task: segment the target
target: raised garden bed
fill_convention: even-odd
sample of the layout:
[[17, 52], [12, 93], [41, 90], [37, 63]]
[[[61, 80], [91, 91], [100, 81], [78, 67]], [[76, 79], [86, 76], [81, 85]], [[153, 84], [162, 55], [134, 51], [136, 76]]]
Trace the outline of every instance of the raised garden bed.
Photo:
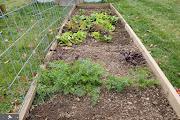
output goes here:
[[[38, 81], [37, 97], [36, 97], [35, 101], [44, 100], [44, 102], [38, 105], [33, 106], [27, 119], [30, 120], [38, 120], [51, 119], [55, 120], [68, 119], [78, 119], [82, 120], [87, 119], [100, 119], [104, 120], [129, 119], [178, 119], [179, 111], [179, 97], [172, 88], [172, 87], [166, 80], [163, 75], [164, 75], [150, 55], [132, 30], [127, 24], [120, 14], [116, 11], [112, 5], [106, 4], [91, 5], [85, 4], [76, 7], [73, 12], [71, 11], [69, 19], [66, 19], [60, 30], [61, 34], [57, 36], [58, 45], [54, 44], [46, 58], [47, 68], [43, 70]], [[159, 82], [153, 73], [158, 76]], [[161, 84], [163, 89], [162, 90], [160, 84]]]

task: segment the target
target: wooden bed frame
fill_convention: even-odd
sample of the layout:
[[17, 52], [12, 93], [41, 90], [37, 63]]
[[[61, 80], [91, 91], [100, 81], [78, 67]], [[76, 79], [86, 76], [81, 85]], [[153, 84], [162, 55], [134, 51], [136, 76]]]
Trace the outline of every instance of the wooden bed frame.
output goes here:
[[[160, 84], [165, 93], [166, 94], [170, 104], [176, 113], [179, 118], [180, 118], [180, 96], [179, 96], [174, 88], [165, 75], [156, 62], [145, 47], [141, 41], [135, 33], [122, 16], [115, 8], [112, 4], [108, 4], [104, 3], [105, 4], [84, 4], [74, 5], [65, 19], [62, 24], [62, 25], [59, 30], [59, 34], [61, 34], [64, 26], [70, 18], [72, 15], [73, 11], [77, 8], [108, 8], [113, 10], [117, 15], [125, 26], [125, 28], [134, 42], [142, 53], [147, 62], [149, 67], [160, 81]], [[35, 96], [37, 84], [35, 80], [32, 83], [30, 88], [26, 96], [21, 110], [18, 114], [19, 114], [19, 118], [20, 120], [24, 120], [28, 114], [30, 108], [32, 104], [33, 100]], [[46, 67], [57, 46], [57, 41], [54, 41], [49, 49], [44, 61], [44, 66]], [[16, 112], [15, 114], [17, 114]]]

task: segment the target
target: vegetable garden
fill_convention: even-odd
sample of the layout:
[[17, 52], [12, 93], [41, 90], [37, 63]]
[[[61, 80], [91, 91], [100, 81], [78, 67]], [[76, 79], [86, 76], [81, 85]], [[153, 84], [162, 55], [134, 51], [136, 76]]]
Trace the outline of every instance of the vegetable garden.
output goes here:
[[[161, 89], [158, 81], [149, 68], [142, 54], [133, 42], [120, 19], [111, 9], [87, 7], [83, 8], [77, 8], [73, 11], [71, 19], [69, 19], [63, 27], [62, 33], [56, 36], [58, 45], [50, 58], [50, 62], [47, 67], [42, 69], [38, 78], [37, 95], [34, 103], [39, 105], [32, 108], [29, 115], [28, 120], [45, 119], [113, 119], [130, 119], [134, 118], [139, 119], [157, 118], [161, 119], [168, 118], [172, 118], [176, 119], [176, 115], [172, 109], [168, 104], [168, 101]], [[163, 111], [166, 114], [162, 114], [162, 109]], [[133, 112], [135, 111], [141, 111], [139, 112]]]
[[61, 6], [54, 2], [40, 3], [33, 1], [12, 11], [4, 11], [0, 11], [0, 65], [0, 113], [20, 116], [19, 117], [20, 120], [50, 120], [73, 119], [111, 120], [122, 119], [158, 119], [162, 120], [167, 119], [178, 119], [180, 116], [180, 98], [173, 87], [155, 61], [131, 28], [112, 4], [105, 3], [99, 4], [86, 4], [72, 5], [77, 2], [73, 0], [66, 6]]

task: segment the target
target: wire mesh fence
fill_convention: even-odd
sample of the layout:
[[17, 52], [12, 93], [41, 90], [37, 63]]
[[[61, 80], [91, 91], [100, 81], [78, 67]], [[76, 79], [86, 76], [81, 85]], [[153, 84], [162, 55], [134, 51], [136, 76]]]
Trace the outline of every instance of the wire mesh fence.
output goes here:
[[43, 59], [48, 49], [54, 40], [62, 21], [66, 16], [74, 4], [74, 0], [72, 0], [65, 6], [61, 6], [52, 2], [45, 3], [31, 2], [12, 11], [6, 13], [0, 12], [0, 72], [0, 113], [12, 113], [20, 111], [23, 102], [26, 94], [30, 86], [33, 79], [37, 74], [39, 69], [39, 65], [43, 63]]

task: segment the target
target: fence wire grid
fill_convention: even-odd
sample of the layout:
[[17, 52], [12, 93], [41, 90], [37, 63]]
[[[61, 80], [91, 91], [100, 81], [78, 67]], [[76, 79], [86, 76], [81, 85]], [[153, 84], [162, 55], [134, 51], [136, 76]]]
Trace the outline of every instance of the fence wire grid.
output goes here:
[[43, 62], [44, 57], [46, 54], [50, 46], [55, 39], [55, 37], [58, 33], [58, 29], [61, 25], [61, 23], [67, 15], [70, 10], [75, 2], [72, 0], [66, 6], [62, 6], [53, 2], [44, 3], [32, 2], [26, 4], [14, 10], [4, 13], [0, 10], [0, 113], [14, 113], [20, 111], [26, 94], [30, 86], [33, 79], [36, 75], [38, 73], [39, 67]]

